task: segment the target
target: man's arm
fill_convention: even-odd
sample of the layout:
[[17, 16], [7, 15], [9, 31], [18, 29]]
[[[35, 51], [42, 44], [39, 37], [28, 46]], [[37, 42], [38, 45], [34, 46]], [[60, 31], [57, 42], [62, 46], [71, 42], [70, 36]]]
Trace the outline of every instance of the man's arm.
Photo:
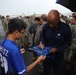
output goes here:
[[70, 46], [72, 41], [72, 39], [71, 30], [69, 26], [65, 29], [67, 30], [63, 33], [65, 33], [65, 37], [63, 38], [65, 38], [64, 43], [64, 45], [60, 47], [57, 48], [57, 52], [64, 52], [64, 50]]

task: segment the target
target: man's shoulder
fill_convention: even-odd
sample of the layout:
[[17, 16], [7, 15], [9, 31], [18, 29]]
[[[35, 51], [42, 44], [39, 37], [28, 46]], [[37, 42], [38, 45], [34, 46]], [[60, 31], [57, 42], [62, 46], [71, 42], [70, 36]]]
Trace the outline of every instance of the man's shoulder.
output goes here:
[[60, 25], [64, 27], [69, 27], [69, 25], [60, 21]]
[[71, 27], [67, 24], [60, 21], [60, 27], [65, 30], [71, 29], [69, 28]]

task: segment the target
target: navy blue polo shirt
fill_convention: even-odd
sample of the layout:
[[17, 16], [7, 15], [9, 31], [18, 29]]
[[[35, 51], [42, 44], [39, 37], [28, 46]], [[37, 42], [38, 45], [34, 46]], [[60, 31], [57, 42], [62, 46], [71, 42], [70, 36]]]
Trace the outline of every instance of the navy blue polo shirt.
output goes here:
[[51, 28], [48, 23], [45, 24], [43, 28], [42, 33], [41, 40], [44, 45], [45, 43], [45, 47], [46, 46], [54, 48], [57, 48], [57, 52], [59, 53], [63, 53], [65, 49], [69, 47], [71, 44], [71, 39], [72, 41], [71, 34], [71, 30], [69, 26], [69, 25], [66, 24], [62, 22], [59, 22], [59, 26], [56, 28]]

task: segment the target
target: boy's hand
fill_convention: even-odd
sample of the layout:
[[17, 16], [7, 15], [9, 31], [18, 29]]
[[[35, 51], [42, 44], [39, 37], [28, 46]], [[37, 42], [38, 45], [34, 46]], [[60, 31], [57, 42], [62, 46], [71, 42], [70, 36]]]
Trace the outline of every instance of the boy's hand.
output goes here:
[[38, 60], [38, 64], [39, 63], [44, 60], [45, 60], [46, 56], [41, 55], [37, 60]]
[[24, 48], [20, 48], [22, 49], [20, 50], [22, 54], [26, 52]]

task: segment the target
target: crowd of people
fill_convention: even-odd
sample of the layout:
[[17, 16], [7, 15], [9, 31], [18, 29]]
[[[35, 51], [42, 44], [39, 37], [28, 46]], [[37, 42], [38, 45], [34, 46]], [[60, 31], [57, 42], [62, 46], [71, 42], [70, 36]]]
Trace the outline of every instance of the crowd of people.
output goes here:
[[[25, 17], [20, 16], [15, 18], [11, 18], [8, 14], [6, 17], [6, 18], [3, 16], [1, 16], [1, 20], [2, 22], [3, 28], [6, 34], [6, 38], [0, 43], [0, 56], [3, 58], [0, 60], [1, 64], [1, 70], [2, 74], [0, 75], [24, 75], [34, 67], [40, 62], [41, 62], [40, 66], [42, 67], [43, 73], [41, 74], [46, 75], [50, 75], [50, 70], [53, 65], [53, 67], [54, 75], [76, 75], [76, 13], [74, 13], [69, 17], [67, 17], [61, 14], [56, 10], [52, 10], [47, 14], [49, 15], [43, 14], [41, 16], [37, 17], [35, 15], [33, 16], [23, 16]], [[42, 49], [47, 46], [47, 47], [51, 47], [50, 51], [48, 56], [41, 56], [29, 66], [27, 68], [22, 57], [21, 53], [24, 53], [27, 46], [28, 47], [32, 47], [34, 46], [38, 46]], [[54, 59], [51, 59], [50, 57], [52, 52], [52, 56], [53, 54]], [[6, 61], [8, 62], [3, 64], [2, 64], [3, 60]], [[34, 54], [34, 58], [38, 58], [35, 56]], [[9, 46], [10, 43], [10, 48]]]

